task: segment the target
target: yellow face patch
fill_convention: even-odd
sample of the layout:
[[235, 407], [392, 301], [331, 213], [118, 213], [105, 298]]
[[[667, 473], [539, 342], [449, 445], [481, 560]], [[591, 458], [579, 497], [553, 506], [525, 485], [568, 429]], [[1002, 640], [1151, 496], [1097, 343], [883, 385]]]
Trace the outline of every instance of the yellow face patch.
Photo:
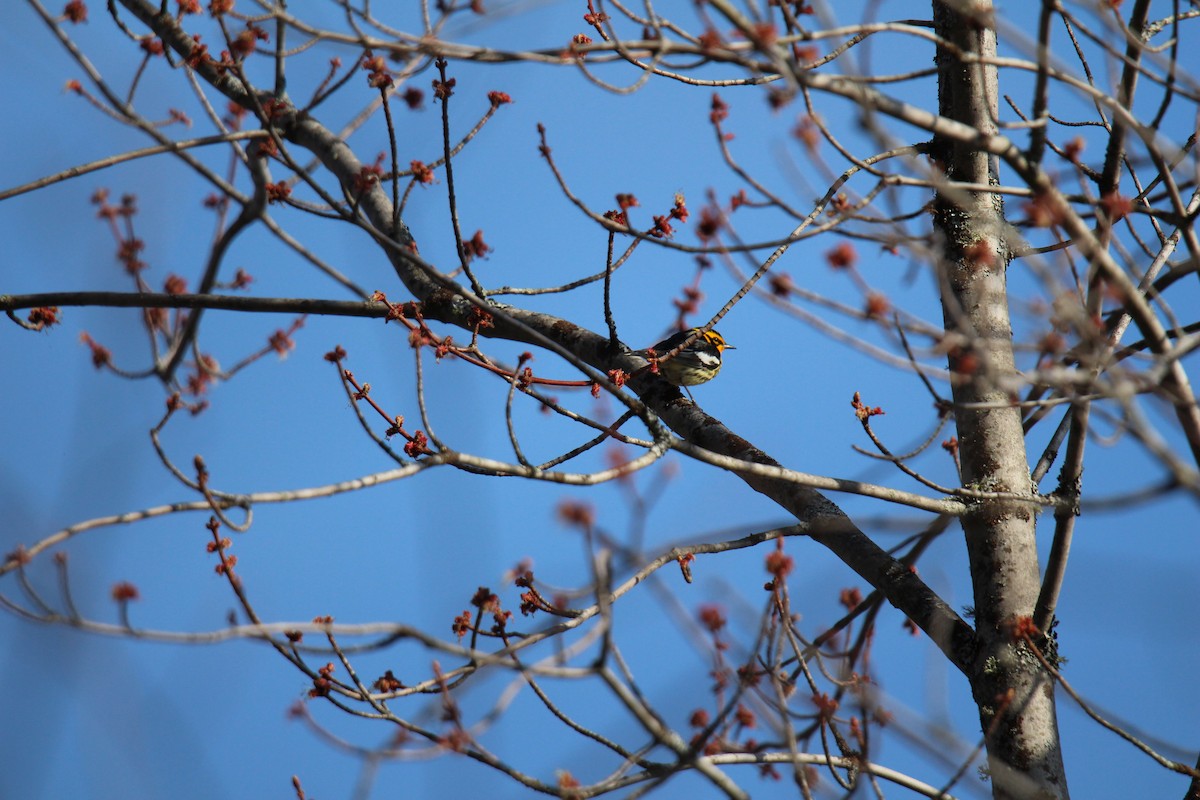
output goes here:
[[736, 349], [734, 346], [728, 345], [720, 334], [714, 330], [711, 330], [704, 333], [702, 338], [706, 340], [720, 351], [727, 349]]

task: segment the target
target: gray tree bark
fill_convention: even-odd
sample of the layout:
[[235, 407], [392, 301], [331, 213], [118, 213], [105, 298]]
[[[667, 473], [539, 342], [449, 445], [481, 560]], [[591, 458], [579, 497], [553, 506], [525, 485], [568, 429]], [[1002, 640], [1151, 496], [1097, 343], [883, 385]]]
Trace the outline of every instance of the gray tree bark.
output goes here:
[[[1011, 500], [983, 501], [962, 519], [973, 586], [978, 651], [968, 674], [985, 736], [994, 798], [1066, 798], [1068, 794], [1057, 725], [1053, 682], [1024, 643], [1013, 636], [1013, 623], [1032, 614], [1041, 585], [1035, 539], [1036, 517], [1034, 506]], [[940, 235], [942, 299], [953, 380], [953, 395], [964, 486], [1020, 494], [1032, 492], [1021, 417], [1011, 398], [1015, 365], [1005, 272], [1009, 257], [1003, 203], [998, 193], [962, 191], [947, 185], [935, 198], [935, 229]], [[938, 49], [939, 113], [987, 135], [997, 134], [998, 71], [987, 62], [997, 54], [991, 2], [933, 2], [933, 8], [936, 33], [947, 43]], [[934, 136], [932, 153], [949, 182], [996, 184], [996, 159], [973, 143]]]

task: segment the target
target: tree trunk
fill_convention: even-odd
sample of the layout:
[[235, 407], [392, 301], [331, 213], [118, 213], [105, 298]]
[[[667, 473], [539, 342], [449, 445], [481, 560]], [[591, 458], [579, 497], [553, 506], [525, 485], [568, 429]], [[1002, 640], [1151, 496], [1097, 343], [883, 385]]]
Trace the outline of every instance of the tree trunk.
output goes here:
[[[986, 740], [994, 798], [1066, 798], [1068, 794], [1059, 741], [1052, 681], [1023, 643], [1013, 638], [1013, 623], [1033, 614], [1040, 583], [1035, 537], [1036, 515], [1033, 505], [1007, 501], [985, 501], [962, 519], [972, 578], [979, 650], [969, 675]], [[1011, 404], [1015, 370], [1005, 273], [1009, 255], [1002, 197], [985, 191], [962, 191], [947, 185], [935, 198], [935, 226], [942, 250], [941, 287], [964, 485], [984, 491], [1032, 492], [1020, 411]], [[986, 63], [997, 54], [992, 4], [983, 0], [933, 2], [933, 11], [936, 33], [949, 44], [938, 49], [939, 113], [986, 134], [996, 134], [999, 90], [996, 69]], [[949, 181], [983, 185], [997, 183], [995, 158], [971, 144], [935, 138], [932, 153]]]

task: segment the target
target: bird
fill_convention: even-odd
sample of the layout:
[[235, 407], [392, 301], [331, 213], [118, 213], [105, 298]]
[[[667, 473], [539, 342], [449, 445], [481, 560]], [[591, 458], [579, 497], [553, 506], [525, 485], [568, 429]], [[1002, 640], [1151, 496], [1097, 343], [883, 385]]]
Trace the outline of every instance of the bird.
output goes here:
[[[726, 342], [723, 336], [715, 330], [704, 330], [700, 328], [691, 328], [676, 333], [645, 350], [637, 350], [634, 354], [650, 360], [657, 365], [657, 373], [673, 385], [684, 388], [704, 383], [714, 379], [721, 369], [723, 351], [737, 348]], [[669, 358], [663, 358], [690, 338], [688, 345]]]

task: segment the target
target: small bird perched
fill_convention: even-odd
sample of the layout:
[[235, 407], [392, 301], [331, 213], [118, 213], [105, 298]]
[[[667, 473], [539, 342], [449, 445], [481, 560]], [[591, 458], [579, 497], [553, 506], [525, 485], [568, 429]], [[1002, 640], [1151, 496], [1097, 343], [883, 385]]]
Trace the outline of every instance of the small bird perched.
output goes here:
[[[714, 378], [721, 370], [723, 350], [737, 348], [728, 344], [716, 330], [703, 331], [699, 328], [693, 328], [678, 332], [648, 349], [636, 351], [635, 355], [650, 359], [652, 350], [658, 367], [658, 374], [675, 386], [686, 387], [704, 383]], [[694, 337], [689, 344], [669, 359], [657, 361], [685, 342], [689, 337]]]

